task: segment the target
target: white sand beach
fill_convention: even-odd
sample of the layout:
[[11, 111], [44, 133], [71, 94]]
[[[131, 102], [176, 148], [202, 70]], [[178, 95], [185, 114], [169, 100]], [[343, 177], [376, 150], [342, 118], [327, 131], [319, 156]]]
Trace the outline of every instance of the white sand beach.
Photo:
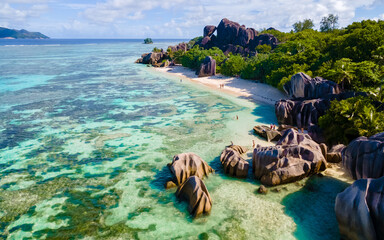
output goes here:
[[[282, 99], [286, 99], [289, 97], [287, 95], [275, 88], [269, 85], [251, 80], [247, 80], [236, 77], [230, 77], [224, 76], [220, 74], [214, 76], [204, 77], [199, 77], [191, 70], [187, 68], [180, 66], [172, 66], [174, 67], [156, 68], [152, 68], [156, 71], [177, 76], [184, 80], [186, 79], [206, 86], [213, 89], [237, 96], [241, 96], [250, 100], [267, 104], [274, 105], [276, 101]], [[219, 88], [221, 84], [225, 84], [223, 88]]]

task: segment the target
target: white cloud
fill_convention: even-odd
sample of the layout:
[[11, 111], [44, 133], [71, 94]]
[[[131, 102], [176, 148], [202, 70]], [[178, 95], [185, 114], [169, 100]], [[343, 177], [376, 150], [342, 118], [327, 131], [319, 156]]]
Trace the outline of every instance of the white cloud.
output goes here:
[[133, 0], [108, 0], [102, 3], [98, 3], [91, 7], [85, 10], [81, 15], [92, 21], [102, 23], [109, 23], [120, 20], [125, 19], [129, 19], [133, 20], [140, 19], [144, 17], [143, 11], [145, 11], [160, 7], [161, 8], [168, 9], [176, 5], [185, 1], [186, 0], [165, 0], [161, 1], [145, 0], [139, 0], [141, 1]]
[[[59, 29], [62, 35], [72, 32], [72, 37], [79, 36], [76, 34], [90, 34], [89, 37], [98, 37], [102, 36], [111, 37], [141, 37], [145, 36], [169, 38], [188, 38], [201, 35], [204, 25], [217, 25], [222, 18], [227, 18], [258, 30], [262, 28], [274, 27], [283, 31], [288, 31], [292, 29], [292, 24], [298, 21], [310, 18], [318, 28], [321, 18], [331, 13], [339, 15], [339, 25], [343, 27], [351, 23], [358, 8], [373, 9], [384, 5], [384, 0], [277, 0], [273, 1], [255, 0], [166, 0], [159, 1], [149, 0], [100, 0], [95, 3], [60, 0], [0, 0], [0, 25], [16, 25], [20, 23], [29, 24], [32, 18], [42, 29], [47, 29], [52, 36]], [[68, 17], [62, 14], [60, 19], [51, 19], [56, 24], [35, 21], [52, 5], [55, 10], [62, 9], [69, 13]]]
[[48, 6], [44, 4], [30, 4], [26, 7], [22, 9], [17, 9], [13, 7], [10, 3], [29, 3], [34, 2], [32, 3], [45, 2], [43, 1], [37, 1], [17, 0], [13, 0], [11, 1], [7, 0], [7, 2], [5, 3], [0, 3], [0, 26], [9, 27], [11, 27], [19, 25], [26, 22], [29, 18], [35, 18], [40, 16], [40, 15], [48, 10]]
[[352, 1], [344, 0], [281, 0], [270, 1], [266, 4], [265, 0], [245, 0], [236, 2], [227, 0], [223, 1], [217, 0], [210, 0], [200, 4], [190, 5], [186, 3], [184, 16], [176, 20], [174, 19], [165, 24], [164, 27], [175, 27], [180, 26], [188, 28], [200, 26], [202, 31], [202, 27], [208, 24], [217, 25], [221, 19], [225, 17], [232, 20], [256, 29], [272, 27], [285, 31], [291, 30], [293, 23], [305, 19], [312, 19], [318, 27], [322, 17], [326, 16], [330, 13], [339, 15], [339, 20], [340, 26], [345, 26], [350, 23], [355, 14], [356, 9], [362, 7], [368, 7], [374, 4], [376, 0], [356, 0]]

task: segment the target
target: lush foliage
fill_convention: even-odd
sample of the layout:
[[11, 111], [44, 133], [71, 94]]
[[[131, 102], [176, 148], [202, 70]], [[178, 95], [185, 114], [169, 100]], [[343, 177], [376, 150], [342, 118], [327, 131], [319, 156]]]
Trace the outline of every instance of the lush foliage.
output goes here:
[[181, 62], [183, 66], [196, 70], [199, 68], [202, 62], [206, 57], [206, 56], [210, 56], [216, 60], [217, 66], [216, 68], [217, 72], [221, 72], [221, 66], [226, 57], [223, 52], [219, 49], [215, 47], [207, 50], [199, 48], [197, 45], [191, 49], [184, 54], [181, 59]]
[[160, 49], [156, 47], [154, 48], [153, 48], [152, 52], [161, 52], [163, 50], [161, 49]]
[[368, 137], [380, 132], [384, 132], [384, 112], [378, 112], [372, 99], [365, 97], [356, 97], [340, 101], [332, 101], [330, 108], [324, 116], [320, 117], [319, 122], [320, 127], [324, 129], [327, 142], [332, 144], [341, 143], [347, 144], [352, 140], [360, 136], [366, 136]]
[[244, 58], [242, 56], [238, 55], [231, 55], [230, 57], [225, 60], [221, 68], [221, 73], [228, 76], [239, 76], [240, 74], [243, 70], [246, 64], [246, 62]]
[[313, 21], [310, 19], [305, 19], [305, 20], [297, 22], [293, 24], [294, 32], [300, 32], [307, 29], [313, 29], [314, 25]]

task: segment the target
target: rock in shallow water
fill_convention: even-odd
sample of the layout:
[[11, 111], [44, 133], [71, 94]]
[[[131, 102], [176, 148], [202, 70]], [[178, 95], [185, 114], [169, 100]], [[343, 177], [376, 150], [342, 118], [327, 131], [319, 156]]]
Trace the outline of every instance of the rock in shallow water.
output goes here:
[[211, 210], [212, 206], [212, 201], [208, 191], [204, 183], [199, 177], [195, 176], [191, 176], [177, 189], [176, 196], [179, 198], [188, 202], [188, 210], [190, 214], [194, 217], [198, 217], [204, 214], [209, 214]]
[[241, 154], [246, 152], [247, 151], [243, 147], [234, 145], [235, 146], [226, 147], [221, 154], [220, 159], [221, 162], [223, 166], [224, 170], [225, 173], [231, 176], [242, 178], [244, 178], [248, 176], [249, 163], [242, 158]]
[[169, 166], [171, 172], [174, 176], [176, 184], [179, 185], [183, 183], [191, 176], [198, 176], [200, 179], [215, 171], [200, 157], [194, 153], [183, 153], [175, 155], [172, 162]]
[[260, 180], [262, 184], [269, 185], [277, 185], [296, 181], [319, 172], [325, 170], [326, 166], [326, 161], [322, 153], [321, 147], [306, 134], [300, 133], [293, 129], [288, 129], [276, 145], [271, 147], [263, 147], [255, 148], [253, 154], [253, 171], [256, 178]]
[[384, 239], [384, 177], [377, 179], [361, 179], [356, 181], [349, 187], [341, 193], [337, 195], [335, 206], [336, 217], [339, 224], [339, 228], [342, 239], [380, 240], [378, 239]]
[[378, 178], [384, 176], [384, 132], [382, 132], [373, 136], [369, 138], [365, 137], [360, 137], [352, 141], [342, 152], [342, 162], [344, 167], [350, 174], [354, 179], [369, 178]]

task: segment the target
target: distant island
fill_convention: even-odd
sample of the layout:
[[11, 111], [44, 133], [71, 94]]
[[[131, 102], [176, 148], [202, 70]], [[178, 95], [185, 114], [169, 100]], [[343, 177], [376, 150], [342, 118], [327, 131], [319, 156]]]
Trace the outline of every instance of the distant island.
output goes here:
[[6, 39], [49, 39], [49, 37], [39, 32], [30, 32], [24, 29], [19, 30], [11, 29], [0, 27], [0, 40], [1, 38]]
[[148, 38], [144, 39], [144, 44], [152, 44], [153, 42], [151, 38]]

